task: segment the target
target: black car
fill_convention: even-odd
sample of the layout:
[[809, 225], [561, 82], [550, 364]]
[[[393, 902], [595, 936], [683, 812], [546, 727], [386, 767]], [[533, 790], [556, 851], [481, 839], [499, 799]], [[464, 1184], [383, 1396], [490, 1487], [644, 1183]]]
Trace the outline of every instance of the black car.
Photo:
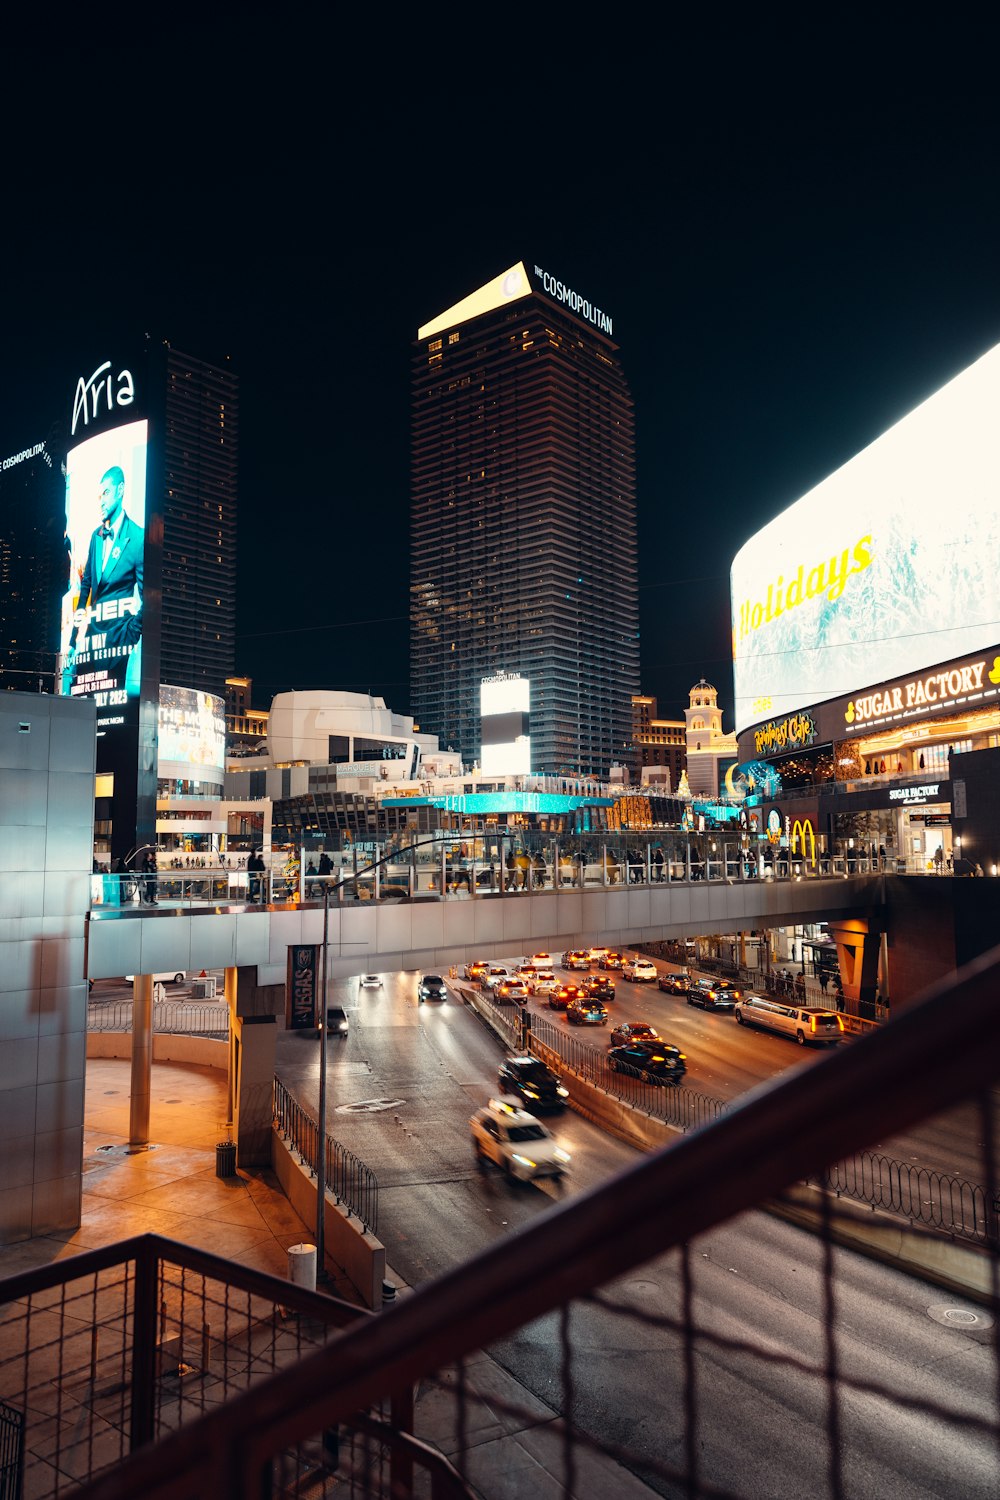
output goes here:
[[613, 1070], [629, 1073], [647, 1083], [679, 1086], [686, 1071], [686, 1057], [677, 1047], [661, 1041], [645, 1042], [638, 1041], [611, 1048], [608, 1054], [609, 1064]]
[[661, 991], [686, 996], [692, 983], [689, 974], [676, 973], [661, 973], [658, 977], [658, 987]]
[[438, 975], [430, 974], [422, 977], [418, 989], [418, 998], [421, 1004], [426, 1000], [439, 1000], [443, 1001], [447, 999], [447, 988], [442, 977]]
[[343, 1038], [347, 1036], [349, 1027], [348, 1017], [344, 1008], [338, 1005], [329, 1005], [327, 1009], [327, 1032], [330, 1037], [338, 1037]]
[[583, 988], [585, 995], [589, 998], [604, 1001], [609, 1001], [615, 999], [615, 983], [607, 974], [590, 974], [583, 980]]
[[698, 1005], [707, 1009], [732, 1011], [742, 995], [742, 991], [730, 981], [721, 980], [700, 979], [691, 984], [687, 992], [687, 1004]]
[[514, 1095], [522, 1101], [524, 1108], [533, 1113], [554, 1112], [565, 1108], [568, 1093], [555, 1073], [537, 1058], [529, 1056], [517, 1056], [506, 1059], [498, 1068], [498, 1083], [501, 1093]]

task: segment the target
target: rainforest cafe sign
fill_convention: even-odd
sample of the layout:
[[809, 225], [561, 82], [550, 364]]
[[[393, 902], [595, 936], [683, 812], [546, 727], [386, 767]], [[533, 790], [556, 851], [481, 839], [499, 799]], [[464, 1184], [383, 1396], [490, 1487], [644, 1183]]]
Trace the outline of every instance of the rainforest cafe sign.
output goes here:
[[798, 713], [779, 720], [768, 721], [754, 732], [755, 753], [757, 757], [776, 754], [786, 751], [798, 750], [810, 746], [816, 741], [817, 729], [815, 721], [810, 713]]

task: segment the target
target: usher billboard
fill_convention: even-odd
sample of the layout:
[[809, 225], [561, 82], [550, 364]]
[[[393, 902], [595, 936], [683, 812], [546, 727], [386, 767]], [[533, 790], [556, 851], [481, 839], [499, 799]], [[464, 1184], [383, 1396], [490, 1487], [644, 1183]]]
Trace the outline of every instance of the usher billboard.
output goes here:
[[113, 776], [111, 858], [125, 860], [139, 847], [155, 841], [156, 731], [159, 678], [159, 618], [162, 518], [154, 499], [161, 488], [150, 482], [153, 474], [147, 353], [141, 349], [126, 361], [104, 360], [77, 377], [71, 391], [70, 446], [65, 458], [65, 545], [70, 582], [61, 604], [59, 689], [63, 695], [91, 698], [97, 707], [97, 770]]

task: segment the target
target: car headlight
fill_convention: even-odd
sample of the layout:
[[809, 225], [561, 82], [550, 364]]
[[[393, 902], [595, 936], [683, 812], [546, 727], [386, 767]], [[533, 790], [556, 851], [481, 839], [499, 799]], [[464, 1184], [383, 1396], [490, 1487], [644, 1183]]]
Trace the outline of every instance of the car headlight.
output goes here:
[[537, 1099], [538, 1095], [536, 1091], [529, 1088], [525, 1087], [524, 1090], [525, 1095], [533, 1099]]
[[558, 1086], [556, 1091], [559, 1096], [564, 1098], [569, 1097], [569, 1092], [564, 1086]]
[[556, 1159], [562, 1163], [568, 1163], [571, 1159], [570, 1154], [559, 1148], [557, 1148], [554, 1154]]
[[521, 1165], [534, 1169], [537, 1164], [531, 1159], [517, 1153], [513, 1153], [513, 1160]]

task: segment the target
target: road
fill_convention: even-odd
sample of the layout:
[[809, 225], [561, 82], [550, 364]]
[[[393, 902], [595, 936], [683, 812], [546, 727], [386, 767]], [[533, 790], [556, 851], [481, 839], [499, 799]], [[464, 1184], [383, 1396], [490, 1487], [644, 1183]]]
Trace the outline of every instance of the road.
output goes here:
[[[391, 1265], [412, 1285], [423, 1283], [532, 1221], [555, 1196], [596, 1185], [637, 1159], [633, 1150], [568, 1112], [554, 1129], [574, 1158], [567, 1186], [514, 1186], [492, 1168], [476, 1168], [470, 1147], [468, 1117], [492, 1090], [501, 1048], [482, 1024], [458, 1002], [418, 1005], [415, 975], [385, 975], [383, 989], [358, 992], [356, 980], [340, 986], [330, 998], [345, 1005], [352, 1028], [346, 1041], [330, 1043], [330, 1132], [373, 1167], [380, 1181], [380, 1231]], [[789, 1226], [754, 1212], [699, 1239], [690, 1249], [696, 1313], [694, 1446], [702, 1480], [731, 1493], [775, 1498], [826, 1494], [829, 1417], [822, 1374], [827, 1351], [821, 1242]], [[995, 1496], [1000, 1490], [996, 1450], [983, 1434], [947, 1413], [995, 1421], [995, 1372], [988, 1315], [885, 1267], [833, 1249], [843, 1494], [851, 1497]], [[680, 1312], [680, 1251], [657, 1259], [606, 1291], [600, 1304], [575, 1303], [572, 1316], [574, 1419], [584, 1430], [630, 1451], [629, 1465], [661, 1494], [681, 1497], [684, 1487], [646, 1465], [683, 1465], [685, 1452], [684, 1343], [675, 1328]], [[691, 1064], [690, 1085], [728, 1097], [786, 1067], [809, 1067], [816, 1057], [778, 1038], [744, 1032], [729, 1018], [691, 1010], [680, 1000], [621, 984], [614, 1013], [649, 1019], [682, 1040]], [[490, 1352], [526, 1389], [553, 1411], [564, 1406], [557, 1322], [553, 1317], [531, 1325]], [[280, 1035], [278, 1073], [305, 1104], [315, 1100], [319, 1048], [314, 1038]], [[944, 1326], [935, 1315], [945, 1305], [977, 1317], [968, 1327]]]

